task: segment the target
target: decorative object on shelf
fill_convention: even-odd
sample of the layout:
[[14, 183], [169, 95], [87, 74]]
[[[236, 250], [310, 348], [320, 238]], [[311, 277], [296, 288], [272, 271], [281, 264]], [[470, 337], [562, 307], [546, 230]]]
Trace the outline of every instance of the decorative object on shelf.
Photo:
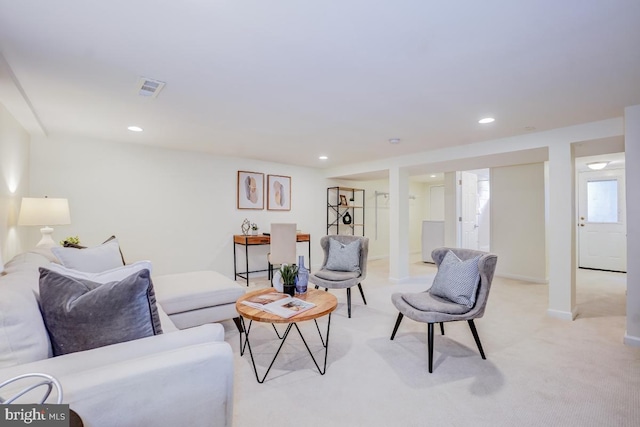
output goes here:
[[309, 275], [309, 270], [305, 267], [304, 262], [304, 256], [298, 256], [298, 271], [296, 285], [296, 292], [299, 294], [305, 294], [307, 291]]
[[253, 235], [257, 235], [258, 233], [259, 228], [256, 223], [251, 223], [250, 226], [251, 230], [251, 234]]
[[343, 215], [342, 219], [344, 224], [348, 225], [352, 223], [352, 218], [348, 211]]
[[326, 210], [327, 218], [326, 227], [327, 235], [365, 235], [365, 204], [366, 198], [364, 189], [338, 186], [327, 187]]
[[246, 218], [245, 218], [241, 226], [241, 229], [244, 236], [247, 236], [249, 233], [250, 228], [251, 230], [251, 225], [250, 221]]
[[280, 269], [280, 272], [283, 284], [283, 292], [291, 296], [295, 295], [297, 272], [298, 274], [298, 267], [294, 264], [283, 264]]
[[264, 207], [264, 174], [256, 172], [238, 171], [237, 180], [237, 209], [251, 209], [262, 210]]
[[287, 211], [291, 210], [291, 177], [287, 176], [271, 175], [267, 175], [267, 210], [278, 210]]
[[42, 238], [36, 246], [56, 246], [51, 236], [53, 229], [49, 225], [65, 225], [70, 224], [70, 216], [68, 200], [63, 198], [25, 198], [22, 199], [18, 221], [18, 225], [27, 226], [44, 226], [40, 230], [42, 234]]

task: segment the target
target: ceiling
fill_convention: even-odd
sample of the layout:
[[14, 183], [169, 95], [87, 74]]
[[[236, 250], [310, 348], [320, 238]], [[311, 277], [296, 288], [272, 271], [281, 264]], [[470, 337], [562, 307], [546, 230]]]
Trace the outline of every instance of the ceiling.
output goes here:
[[[192, 1], [115, 0], [109, 1], [63, 0], [0, 0], [0, 53], [11, 71], [0, 74], [0, 85], [9, 81], [20, 91], [28, 112], [0, 94], [0, 100], [31, 132], [57, 136], [143, 144], [323, 168], [431, 150], [622, 116], [625, 106], [640, 104], [640, 2], [636, 0], [531, 0], [507, 1], [353, 0], [322, 2], [244, 0]], [[167, 83], [157, 98], [139, 97], [135, 86], [140, 76]], [[493, 124], [479, 125], [478, 119], [488, 116], [497, 118]], [[145, 132], [128, 132], [128, 125], [141, 126]], [[389, 138], [400, 138], [400, 144], [389, 144]], [[320, 161], [318, 155], [327, 155], [330, 160]]]

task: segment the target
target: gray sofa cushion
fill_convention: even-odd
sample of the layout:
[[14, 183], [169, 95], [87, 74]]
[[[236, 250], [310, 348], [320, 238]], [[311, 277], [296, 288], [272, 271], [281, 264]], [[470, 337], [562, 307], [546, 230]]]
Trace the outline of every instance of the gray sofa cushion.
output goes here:
[[344, 244], [335, 239], [330, 239], [329, 252], [325, 268], [329, 270], [355, 272], [360, 273], [360, 241], [354, 241], [348, 244]]
[[431, 288], [429, 291], [432, 295], [447, 299], [455, 303], [471, 308], [475, 303], [478, 284], [480, 280], [478, 265], [479, 256], [463, 261], [461, 261], [453, 252], [448, 251], [439, 266]]
[[43, 319], [47, 328], [51, 342], [54, 356], [81, 351], [108, 345], [137, 339], [162, 333], [159, 316], [149, 270], [144, 269], [134, 273], [122, 280], [102, 284], [83, 279], [63, 275], [45, 268], [40, 268], [40, 302]]

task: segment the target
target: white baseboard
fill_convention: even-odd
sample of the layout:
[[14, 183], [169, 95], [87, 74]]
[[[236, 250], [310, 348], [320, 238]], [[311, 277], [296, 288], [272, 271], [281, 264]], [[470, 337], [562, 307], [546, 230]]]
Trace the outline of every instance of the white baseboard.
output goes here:
[[624, 344], [629, 346], [636, 347], [640, 347], [640, 337], [635, 336], [631, 336], [626, 332], [625, 331], [624, 341], [623, 339]]
[[547, 315], [550, 317], [559, 319], [564, 320], [571, 320], [571, 321], [575, 319], [577, 315], [577, 310], [578, 309], [574, 308], [570, 312], [551, 309], [547, 309]]
[[548, 279], [544, 279], [525, 276], [517, 275], [506, 273], [495, 273], [495, 276], [504, 278], [511, 279], [533, 283], [544, 284], [548, 284]]

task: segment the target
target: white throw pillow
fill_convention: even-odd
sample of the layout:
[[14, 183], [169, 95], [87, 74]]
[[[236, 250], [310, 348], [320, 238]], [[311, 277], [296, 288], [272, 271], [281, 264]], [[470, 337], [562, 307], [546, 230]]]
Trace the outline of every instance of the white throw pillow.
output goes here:
[[62, 265], [68, 268], [85, 272], [97, 273], [124, 266], [117, 239], [112, 239], [98, 246], [82, 249], [63, 247], [55, 247], [51, 249]]
[[0, 368], [14, 366], [45, 359], [51, 356], [51, 347], [48, 335], [35, 296], [30, 286], [24, 286], [24, 281], [30, 281], [34, 280], [32, 273], [17, 272], [5, 277], [0, 282]]
[[117, 281], [121, 281], [127, 277], [146, 268], [152, 274], [152, 265], [150, 261], [144, 260], [105, 271], [96, 273], [86, 272], [68, 268], [58, 264], [52, 263], [45, 268], [63, 275], [81, 279], [85, 279], [94, 282], [103, 284]]

